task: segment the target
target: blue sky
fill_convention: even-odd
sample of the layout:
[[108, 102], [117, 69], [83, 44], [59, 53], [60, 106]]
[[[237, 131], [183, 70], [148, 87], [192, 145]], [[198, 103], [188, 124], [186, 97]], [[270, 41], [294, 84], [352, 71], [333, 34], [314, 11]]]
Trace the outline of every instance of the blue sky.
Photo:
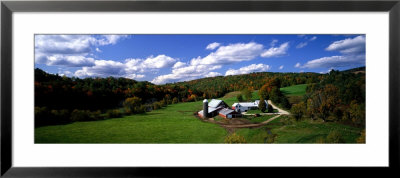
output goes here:
[[296, 35], [291, 35], [35, 35], [35, 67], [50, 73], [82, 78], [91, 77], [123, 77], [141, 81], [149, 81], [156, 84], [160, 84], [191, 80], [206, 77], [245, 74], [255, 72], [307, 72], [326, 73], [333, 69], [338, 70], [343, 70], [361, 66], [365, 66], [365, 35]]

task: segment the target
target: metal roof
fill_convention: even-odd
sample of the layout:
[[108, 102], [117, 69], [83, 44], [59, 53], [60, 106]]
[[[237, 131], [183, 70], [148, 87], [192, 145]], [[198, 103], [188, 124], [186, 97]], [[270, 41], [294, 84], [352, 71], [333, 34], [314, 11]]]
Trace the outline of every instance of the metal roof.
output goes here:
[[222, 108], [223, 107], [216, 107], [218, 108], [213, 107], [209, 107], [208, 109], [208, 113], [210, 113]]
[[220, 109], [219, 113], [225, 115], [225, 116], [232, 113], [233, 112], [235, 111], [230, 109], [225, 108], [221, 110]]
[[212, 99], [209, 103], [208, 106], [210, 107], [214, 107], [215, 108], [219, 106], [217, 105], [221, 105], [219, 104], [223, 101], [221, 100]]
[[258, 107], [258, 105], [253, 102], [246, 102], [244, 103], [239, 103], [241, 106], [246, 107]]
[[[211, 113], [217, 110], [222, 109], [222, 107], [216, 107], [218, 108], [210, 107], [208, 109], [208, 113]], [[198, 113], [203, 115], [203, 110], [199, 111]]]

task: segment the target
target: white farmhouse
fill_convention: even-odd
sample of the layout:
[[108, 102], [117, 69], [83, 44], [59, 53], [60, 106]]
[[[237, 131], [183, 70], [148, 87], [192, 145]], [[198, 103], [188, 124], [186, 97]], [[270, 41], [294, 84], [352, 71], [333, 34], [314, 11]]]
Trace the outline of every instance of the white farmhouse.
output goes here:
[[[232, 105], [232, 109], [235, 110], [235, 111], [240, 113], [241, 112], [247, 112], [249, 110], [253, 110], [258, 109], [258, 107], [260, 100], [256, 100], [253, 102], [245, 102], [235, 103]], [[266, 107], [268, 107], [268, 103], [265, 99], [264, 102], [266, 103]]]

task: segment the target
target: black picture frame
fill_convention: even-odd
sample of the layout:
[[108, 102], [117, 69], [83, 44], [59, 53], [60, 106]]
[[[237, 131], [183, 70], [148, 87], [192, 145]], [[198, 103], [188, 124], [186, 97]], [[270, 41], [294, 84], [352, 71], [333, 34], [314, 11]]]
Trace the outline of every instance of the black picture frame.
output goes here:
[[[163, 176], [169, 175], [176, 176], [182, 174], [182, 168], [148, 168], [112, 167], [70, 168], [27, 168], [13, 167], [12, 162], [12, 63], [12, 22], [13, 12], [110, 12], [139, 11], [177, 11], [181, 12], [188, 11], [228, 11], [232, 12], [239, 11], [285, 11], [308, 12], [318, 11], [331, 12], [389, 12], [389, 109], [389, 167], [373, 168], [363, 169], [364, 174], [376, 170], [384, 171], [388, 173], [393, 172], [399, 168], [399, 115], [400, 107], [398, 103], [400, 100], [400, 58], [400, 0], [394, 0], [335, 1], [329, 0], [315, 1], [313, 0], [289, 1], [264, 0], [262, 1], [1, 1], [1, 111], [1, 175], [7, 177], [100, 177]], [[197, 176], [204, 174], [209, 170], [213, 170], [216, 168], [184, 168], [184, 173], [195, 172]], [[224, 173], [244, 174], [240, 168], [223, 168], [217, 172]], [[259, 173], [264, 172], [266, 168], [251, 168], [252, 173]], [[301, 171], [295, 168], [288, 169], [296, 169], [297, 173], [305, 173], [311, 171], [307, 169]], [[328, 170], [330, 175], [341, 175], [340, 172], [332, 171]], [[288, 171], [280, 170], [279, 172], [292, 172]], [[355, 171], [361, 171], [359, 167]]]

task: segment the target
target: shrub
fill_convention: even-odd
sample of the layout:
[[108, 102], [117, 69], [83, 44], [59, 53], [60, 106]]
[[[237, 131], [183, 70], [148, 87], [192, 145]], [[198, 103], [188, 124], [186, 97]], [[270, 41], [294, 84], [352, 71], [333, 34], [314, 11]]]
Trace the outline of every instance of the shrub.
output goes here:
[[280, 99], [280, 102], [284, 108], [291, 109], [291, 105], [286, 97], [282, 96]]
[[141, 98], [135, 96], [135, 97], [126, 98], [123, 104], [125, 109], [130, 112], [129, 113], [129, 114], [134, 113], [138, 113], [142, 112], [141, 107], [141, 100], [142, 102]]
[[316, 139], [316, 143], [326, 143], [325, 140], [325, 138], [323, 137], [319, 137]]
[[91, 120], [95, 121], [97, 120], [101, 120], [105, 118], [101, 116], [101, 111], [99, 110], [96, 111], [91, 112], [89, 110], [88, 112], [90, 119]]
[[51, 110], [51, 118], [53, 121], [53, 123], [68, 123], [70, 120], [70, 114], [68, 110], [64, 109], [62, 110]]
[[153, 110], [156, 110], [162, 108], [162, 104], [159, 102], [155, 102], [151, 105], [153, 105]]
[[361, 132], [361, 135], [358, 139], [357, 137], [357, 141], [356, 139], [357, 143], [366, 143], [366, 130], [365, 129]]
[[300, 102], [300, 103], [294, 105], [291, 109], [292, 116], [296, 119], [296, 121], [300, 120], [303, 116], [305, 112], [306, 109], [305, 106], [304, 102]]
[[243, 100], [243, 95], [242, 94], [238, 94], [237, 96], [237, 100], [240, 102], [244, 101]]
[[231, 143], [229, 144], [236, 143], [246, 143], [246, 141], [244, 137], [236, 134], [237, 133], [234, 133], [230, 135], [225, 138], [225, 143]]
[[260, 98], [260, 103], [258, 103], [258, 108], [260, 108], [261, 112], [265, 112], [266, 109], [267, 111], [267, 105], [265, 103], [264, 98]]
[[36, 107], [34, 108], [35, 110], [35, 127], [36, 127], [49, 124], [48, 121], [51, 117], [50, 116], [51, 114], [49, 110], [45, 107]]
[[268, 134], [264, 139], [264, 143], [274, 143], [275, 141], [275, 139], [277, 135], [275, 134]]
[[162, 100], [158, 103], [160, 103], [161, 107], [166, 107], [167, 105], [165, 101], [163, 100]]
[[110, 110], [107, 110], [106, 115], [107, 118], [117, 118], [122, 117], [122, 114], [119, 109], [114, 109]]
[[75, 122], [76, 121], [84, 121], [89, 120], [89, 116], [87, 112], [83, 110], [81, 110], [75, 109], [71, 114], [71, 121]]
[[172, 104], [175, 104], [179, 102], [178, 99], [179, 98], [174, 97], [172, 101]]
[[344, 141], [341, 134], [336, 130], [331, 131], [329, 134], [328, 134], [326, 138], [326, 142], [331, 143], [344, 143]]
[[269, 103], [267, 112], [269, 113], [273, 113], [273, 108], [271, 104], [270, 105]]

